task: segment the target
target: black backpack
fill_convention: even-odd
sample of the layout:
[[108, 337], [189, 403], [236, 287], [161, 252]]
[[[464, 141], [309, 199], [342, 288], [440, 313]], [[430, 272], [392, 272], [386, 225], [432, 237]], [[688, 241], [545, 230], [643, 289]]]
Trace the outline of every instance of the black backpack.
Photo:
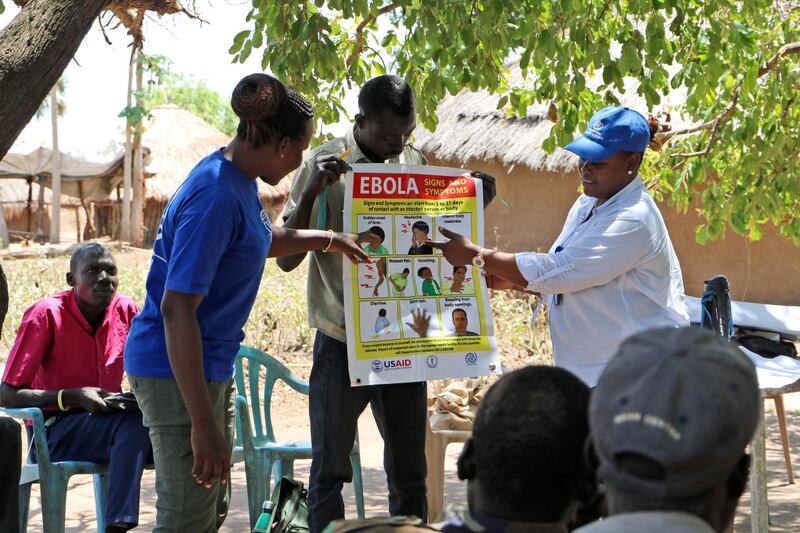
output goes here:
[[779, 356], [786, 356], [797, 359], [798, 355], [796, 347], [793, 343], [785, 340], [775, 340], [751, 334], [750, 332], [740, 329], [734, 338], [740, 345], [761, 356], [767, 358], [773, 358]]

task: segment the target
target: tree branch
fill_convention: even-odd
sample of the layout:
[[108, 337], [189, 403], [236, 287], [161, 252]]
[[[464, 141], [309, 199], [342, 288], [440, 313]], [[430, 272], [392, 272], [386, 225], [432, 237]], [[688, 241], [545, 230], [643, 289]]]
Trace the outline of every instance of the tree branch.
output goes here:
[[365, 27], [376, 20], [378, 16], [380, 16], [393, 10], [400, 6], [398, 2], [393, 2], [379, 9], [377, 15], [370, 14], [356, 27], [355, 44], [353, 50], [346, 60], [346, 67], [349, 68], [360, 55], [363, 50], [364, 44], [364, 38], [363, 31]]
[[[706, 130], [712, 130], [712, 139], [713, 134], [721, 123], [729, 119], [734, 113], [735, 107], [739, 97], [741, 88], [741, 81], [733, 91], [733, 98], [731, 102], [721, 114], [715, 118], [694, 127], [657, 134], [664, 143], [674, 137], [687, 135]], [[766, 64], [758, 69], [758, 78], [762, 78], [776, 68], [780, 61], [789, 55], [800, 54], [800, 41], [783, 45], [774, 56], [768, 60]], [[678, 154], [684, 157], [689, 157], [694, 156], [687, 154]], [[696, 154], [702, 155], [708, 151], [703, 151]]]

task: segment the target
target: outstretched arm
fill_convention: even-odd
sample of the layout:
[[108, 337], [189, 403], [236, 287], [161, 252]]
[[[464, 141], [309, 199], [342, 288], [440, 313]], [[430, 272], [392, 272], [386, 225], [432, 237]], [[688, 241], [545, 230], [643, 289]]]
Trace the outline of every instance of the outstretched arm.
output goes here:
[[[306, 164], [298, 170], [294, 178], [291, 193], [296, 200], [296, 204], [290, 215], [283, 224], [283, 228], [290, 229], [308, 229], [310, 225], [310, 219], [313, 206], [318, 196], [325, 187], [337, 182], [342, 174], [348, 170], [349, 165], [337, 157], [331, 155], [319, 158], [312, 163]], [[327, 242], [318, 248], [299, 248], [292, 252], [286, 253], [274, 253], [270, 256], [278, 257], [277, 264], [283, 271], [288, 272], [294, 270], [304, 259], [307, 251], [324, 248]], [[323, 230], [327, 228], [318, 228]]]
[[[449, 263], [457, 265], [462, 264], [472, 264], [472, 259], [480, 253], [481, 247], [473, 243], [464, 236], [451, 231], [441, 226], [438, 231], [450, 240], [444, 243], [429, 241], [430, 245], [441, 250]], [[485, 249], [483, 257], [485, 262], [484, 271], [507, 281], [516, 286], [525, 287], [529, 284], [517, 266], [515, 254]]]
[[283, 226], [275, 226], [273, 230], [273, 238], [269, 253], [269, 257], [296, 257], [309, 251], [327, 249], [331, 252], [340, 252], [345, 254], [354, 262], [362, 261], [367, 262], [373, 262], [359, 244], [366, 242], [362, 234], [357, 235], [317, 230], [306, 230], [287, 228]]

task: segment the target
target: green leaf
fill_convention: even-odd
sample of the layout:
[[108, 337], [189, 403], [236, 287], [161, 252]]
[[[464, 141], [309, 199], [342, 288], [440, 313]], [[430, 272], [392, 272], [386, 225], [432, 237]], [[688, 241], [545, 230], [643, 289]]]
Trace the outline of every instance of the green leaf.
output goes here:
[[[771, 0], [705, 2], [697, 0], [552, 0], [543, 2], [516, 0], [401, 0], [389, 13], [377, 14], [390, 0], [303, 0], [299, 2], [252, 1], [252, 17], [257, 31], [236, 37], [230, 51], [235, 61], [245, 61], [252, 49], [263, 46], [262, 65], [310, 98], [320, 121], [330, 124], [351, 111], [340, 104], [347, 86], [354, 92], [370, 77], [385, 71], [404, 76], [416, 92], [419, 123], [434, 129], [438, 121], [437, 106], [443, 97], [467, 89], [498, 94], [497, 106], [509, 115], [523, 115], [533, 106], [558, 101], [558, 120], [542, 146], [548, 151], [569, 140], [579, 124], [584, 124], [598, 108], [628, 100], [633, 94], [624, 94], [626, 77], [639, 79], [638, 94], [647, 102], [641, 107], [670, 113], [673, 131], [713, 120], [725, 111], [738, 88], [738, 104], [719, 126], [709, 153], [690, 157], [675, 156], [704, 151], [710, 137], [707, 130], [675, 135], [660, 155], [648, 155], [641, 171], [654, 197], [661, 198], [683, 212], [696, 205], [704, 227], [695, 235], [702, 241], [723, 236], [726, 227], [755, 239], [765, 224], [780, 224], [781, 234], [800, 243], [800, 221], [792, 231], [790, 223], [800, 211], [800, 160], [800, 102], [792, 98], [800, 81], [797, 56], [783, 56], [771, 71], [759, 77], [758, 70], [786, 44], [800, 40], [796, 17], [779, 12]], [[355, 28], [368, 16], [376, 17], [363, 29], [364, 48], [348, 70], [344, 62], [354, 49]]]
[[250, 34], [250, 30], [243, 30], [237, 34], [234, 38], [233, 43], [229, 50], [229, 54], [234, 54], [238, 52], [242, 47], [246, 39]]

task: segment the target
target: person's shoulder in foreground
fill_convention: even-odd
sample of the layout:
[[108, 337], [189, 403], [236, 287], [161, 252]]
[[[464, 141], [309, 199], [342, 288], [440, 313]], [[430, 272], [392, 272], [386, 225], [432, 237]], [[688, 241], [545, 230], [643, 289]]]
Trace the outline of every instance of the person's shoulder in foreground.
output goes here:
[[648, 511], [646, 512], [635, 512], [611, 516], [602, 520], [580, 528], [574, 531], [581, 533], [641, 533], [645, 532], [672, 533], [715, 533], [707, 522], [694, 515], [682, 512], [660, 511]]
[[700, 328], [666, 328], [644, 331], [624, 341], [601, 375], [591, 400], [590, 419], [592, 447], [599, 464], [597, 476], [605, 482], [611, 518], [579, 529], [583, 533], [618, 531], [658, 532], [669, 531], [705, 532], [727, 532], [731, 526], [738, 501], [747, 483], [750, 459], [745, 450], [757, 427], [760, 399], [755, 369], [747, 357], [729, 341]]

